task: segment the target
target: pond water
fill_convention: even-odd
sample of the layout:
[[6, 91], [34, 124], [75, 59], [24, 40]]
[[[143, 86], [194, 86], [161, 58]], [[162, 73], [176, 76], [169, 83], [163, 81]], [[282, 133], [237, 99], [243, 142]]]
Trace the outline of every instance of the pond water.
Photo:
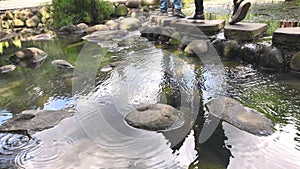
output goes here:
[[[18, 67], [14, 72], [0, 76], [0, 124], [24, 110], [33, 109], [56, 110], [72, 105], [78, 110], [77, 114], [62, 121], [58, 126], [35, 134], [33, 138], [20, 134], [6, 133], [0, 133], [0, 168], [114, 168], [268, 168], [282, 168], [296, 169], [300, 167], [300, 75], [287, 72], [269, 72], [238, 61], [215, 60], [211, 63], [202, 63], [198, 57], [187, 56], [182, 52], [141, 38], [138, 32], [131, 32], [126, 36], [104, 41], [99, 39], [92, 42], [86, 42], [76, 38], [72, 39], [60, 39], [43, 42], [23, 42], [21, 47], [29, 47], [34, 46], [48, 53], [48, 57], [42, 65], [34, 69]], [[219, 122], [210, 137], [203, 144], [199, 139], [200, 132], [211, 120], [203, 108], [202, 104], [215, 95], [220, 95], [234, 98], [246, 105], [264, 113], [276, 123], [273, 135], [262, 137], [256, 136], [240, 130], [225, 122]], [[124, 122], [123, 117], [136, 106], [146, 103], [157, 103], [157, 102], [169, 104], [181, 110], [193, 119], [191, 123], [185, 126], [160, 133], [136, 129], [129, 126]], [[65, 59], [75, 65], [75, 70], [58, 68], [50, 63], [55, 59]], [[0, 59], [1, 64], [7, 63], [9, 55], [19, 49], [12, 47], [5, 50]], [[109, 68], [105, 65], [114, 62], [118, 66]]]

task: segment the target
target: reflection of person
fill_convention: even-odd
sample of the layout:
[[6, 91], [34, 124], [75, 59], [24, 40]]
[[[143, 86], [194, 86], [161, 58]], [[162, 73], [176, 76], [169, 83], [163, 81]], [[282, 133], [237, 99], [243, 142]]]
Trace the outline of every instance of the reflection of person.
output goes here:
[[[185, 14], [183, 14], [181, 10], [182, 6], [182, 0], [171, 0], [172, 6], [172, 16], [176, 16], [181, 18], [185, 18]], [[160, 10], [159, 15], [164, 16], [168, 16], [168, 10], [167, 12], [168, 6], [168, 0], [160, 0]]]
[[[233, 0], [234, 5], [234, 9], [232, 15], [231, 22], [230, 20], [229, 24], [234, 24], [241, 21], [245, 18], [249, 8], [251, 4], [250, 2], [246, 2], [243, 0]], [[203, 4], [203, 0], [194, 0], [195, 4], [195, 12], [193, 16], [188, 18], [189, 19], [196, 19], [203, 20], [205, 19], [203, 10], [204, 10]]]

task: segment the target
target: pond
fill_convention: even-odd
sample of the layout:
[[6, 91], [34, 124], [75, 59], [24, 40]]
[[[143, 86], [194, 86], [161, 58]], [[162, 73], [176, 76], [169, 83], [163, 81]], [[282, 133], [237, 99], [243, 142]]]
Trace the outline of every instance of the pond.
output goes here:
[[[58, 110], [68, 106], [74, 106], [79, 112], [75, 115], [62, 121], [58, 126], [35, 134], [33, 138], [20, 134], [6, 133], [0, 133], [0, 168], [12, 168], [16, 167], [31, 168], [277, 168], [284, 168], [295, 169], [300, 167], [300, 75], [286, 72], [269, 72], [238, 61], [220, 60], [225, 72], [219, 72], [218, 64], [204, 65], [199, 58], [185, 55], [182, 51], [151, 42], [141, 37], [139, 32], [131, 32], [127, 35], [108, 41], [98, 40], [87, 42], [77, 38], [59, 39], [48, 41], [23, 42], [22, 47], [36, 47], [48, 53], [48, 58], [41, 66], [33, 69], [18, 66], [14, 72], [0, 76], [0, 124], [24, 110]], [[220, 122], [210, 137], [205, 142], [200, 144], [199, 137], [201, 131], [210, 121], [205, 110], [202, 105], [211, 97], [211, 93], [234, 98], [249, 107], [254, 108], [265, 114], [275, 122], [275, 132], [269, 136], [259, 137], [240, 130], [225, 122]], [[124, 122], [123, 117], [131, 110], [140, 104], [157, 102], [169, 104], [187, 113], [195, 119], [189, 126], [161, 133], [136, 129], [129, 126]], [[50, 63], [55, 59], [64, 59], [75, 65], [75, 69], [58, 68]], [[7, 63], [10, 55], [19, 49], [12, 46], [1, 55], [1, 64]], [[108, 63], [116, 63], [116, 67], [108, 67]]]

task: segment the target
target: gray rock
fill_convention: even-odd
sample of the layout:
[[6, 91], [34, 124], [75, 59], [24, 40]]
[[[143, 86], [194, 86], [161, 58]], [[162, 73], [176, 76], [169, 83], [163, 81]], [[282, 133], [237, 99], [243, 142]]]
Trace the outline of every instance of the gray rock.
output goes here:
[[74, 67], [72, 64], [65, 60], [63, 60], [57, 59], [59, 60], [54, 60], [50, 63], [56, 66], [61, 67], [73, 69]]
[[181, 37], [181, 34], [178, 32], [174, 32], [171, 36], [169, 40], [169, 44], [172, 45], [179, 45]]
[[98, 31], [109, 31], [109, 27], [108, 26], [103, 24], [98, 24], [100, 25], [95, 25], [91, 27], [90, 26], [87, 30], [88, 33], [92, 33]]
[[282, 51], [275, 47], [269, 46], [263, 46], [261, 54], [258, 59], [258, 65], [265, 68], [274, 69], [279, 69], [284, 67], [285, 66], [284, 61], [284, 56]]
[[253, 43], [245, 43], [247, 44], [243, 44], [240, 49], [239, 57], [243, 60], [249, 63], [256, 63], [256, 61], [258, 58], [260, 54], [261, 48], [261, 46], [257, 44]]
[[263, 136], [272, 134], [274, 125], [272, 121], [269, 119], [263, 114], [253, 109], [246, 107], [245, 107], [239, 102], [233, 99], [224, 97], [214, 99], [210, 101], [205, 105], [208, 111], [213, 115], [233, 125], [240, 129], [253, 134]]
[[104, 24], [108, 26], [110, 30], [115, 30], [119, 29], [119, 22], [112, 20], [110, 20], [108, 21]]
[[43, 34], [37, 35], [32, 37], [31, 40], [38, 41], [43, 41], [52, 40], [54, 36], [54, 35], [47, 33], [49, 34]]
[[11, 56], [10, 55], [10, 60], [13, 62], [18, 64], [24, 67], [29, 67], [34, 68], [42, 64], [43, 62], [47, 57], [47, 53], [37, 48], [32, 47], [30, 48], [26, 48], [21, 50], [17, 52]]
[[285, 47], [291, 50], [292, 49], [296, 51], [299, 51], [300, 49], [300, 27], [291, 27], [289, 28], [280, 28], [275, 31], [273, 35], [272, 42], [276, 47]]
[[14, 65], [4, 65], [6, 66], [1, 66], [0, 69], [0, 73], [4, 74], [7, 73], [14, 71], [16, 68], [16, 66]]
[[120, 26], [119, 26], [121, 30], [127, 30], [131, 31], [136, 30], [141, 27], [141, 23], [138, 19], [134, 18], [124, 18], [126, 19], [122, 19], [120, 22]]
[[58, 29], [58, 33], [61, 34], [67, 34], [65, 33], [70, 34], [82, 34], [85, 30], [82, 29], [82, 28], [75, 25], [67, 25], [69, 26], [64, 26]]
[[223, 56], [226, 58], [237, 58], [239, 55], [239, 45], [237, 41], [235, 40], [229, 40], [224, 43]]
[[17, 115], [11, 119], [10, 119], [4, 123], [0, 126], [0, 131], [8, 132], [21, 131], [25, 131], [29, 134], [32, 135], [37, 132], [40, 131], [54, 127], [56, 125], [63, 119], [73, 115], [76, 112], [73, 110], [66, 111], [64, 110], [26, 110]]
[[298, 52], [292, 56], [291, 61], [290, 59], [290, 64], [289, 65], [291, 69], [296, 71], [300, 71], [300, 51]]
[[88, 25], [84, 23], [79, 23], [81, 24], [77, 24], [76, 27], [78, 27], [82, 29], [82, 30], [86, 30], [90, 27]]
[[184, 124], [183, 115], [183, 113], [176, 109], [171, 106], [163, 104], [157, 103], [159, 104], [152, 104], [141, 106], [137, 108], [133, 111], [129, 113], [125, 116], [125, 121], [131, 126], [141, 129], [149, 130], [154, 131], [158, 131], [167, 130], [180, 127]]
[[199, 56], [207, 53], [208, 51], [208, 44], [203, 40], [193, 40], [192, 42], [188, 44], [184, 51], [189, 54], [193, 55], [195, 54], [199, 55]]

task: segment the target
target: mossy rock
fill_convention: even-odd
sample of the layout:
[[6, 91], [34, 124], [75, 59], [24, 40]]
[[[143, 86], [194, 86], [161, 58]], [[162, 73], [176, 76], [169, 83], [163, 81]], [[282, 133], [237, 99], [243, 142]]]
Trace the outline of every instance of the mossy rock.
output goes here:
[[115, 15], [116, 14], [118, 16], [126, 16], [128, 13], [128, 9], [126, 5], [122, 4], [120, 4], [116, 9]]
[[292, 56], [291, 60], [290, 61], [290, 67], [291, 69], [296, 71], [300, 71], [300, 51], [298, 52]]

